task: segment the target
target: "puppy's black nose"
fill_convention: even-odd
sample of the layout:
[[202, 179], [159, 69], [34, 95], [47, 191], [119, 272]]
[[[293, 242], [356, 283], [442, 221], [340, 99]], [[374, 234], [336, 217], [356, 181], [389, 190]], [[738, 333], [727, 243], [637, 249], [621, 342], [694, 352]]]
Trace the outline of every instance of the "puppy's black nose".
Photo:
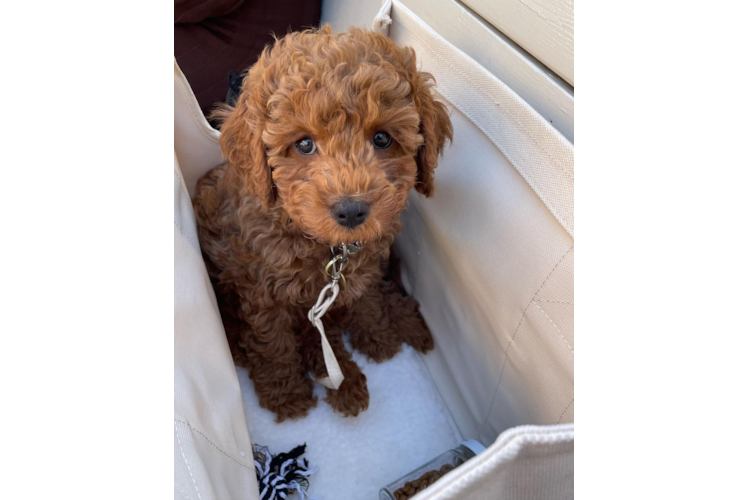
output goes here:
[[360, 201], [344, 200], [337, 203], [332, 206], [332, 214], [336, 221], [341, 225], [352, 229], [361, 224], [365, 221], [369, 213], [369, 206], [366, 202]]

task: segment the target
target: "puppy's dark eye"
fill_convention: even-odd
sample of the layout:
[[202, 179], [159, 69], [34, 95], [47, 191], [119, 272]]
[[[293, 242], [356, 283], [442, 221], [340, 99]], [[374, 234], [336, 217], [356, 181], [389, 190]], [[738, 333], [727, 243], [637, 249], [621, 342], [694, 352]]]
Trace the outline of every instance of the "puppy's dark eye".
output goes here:
[[373, 139], [373, 143], [377, 148], [382, 149], [386, 149], [391, 145], [392, 141], [392, 137], [387, 132], [379, 131], [374, 134]]
[[312, 139], [307, 137], [300, 140], [295, 143], [295, 146], [298, 152], [304, 155], [309, 155], [313, 154], [316, 150], [316, 144]]

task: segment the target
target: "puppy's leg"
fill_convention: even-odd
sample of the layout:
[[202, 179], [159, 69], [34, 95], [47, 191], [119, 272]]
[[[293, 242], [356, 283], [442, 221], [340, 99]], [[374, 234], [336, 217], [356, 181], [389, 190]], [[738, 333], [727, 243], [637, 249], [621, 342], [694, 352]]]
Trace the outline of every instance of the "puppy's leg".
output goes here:
[[354, 348], [376, 362], [381, 362], [391, 358], [401, 350], [402, 339], [398, 331], [399, 327], [393, 320], [389, 304], [379, 287], [370, 287], [364, 295], [354, 302], [353, 306], [339, 312], [339, 319], [337, 323], [344, 331], [351, 333], [351, 342]]
[[341, 312], [341, 318], [339, 323], [344, 330], [351, 332], [351, 340], [353, 347], [376, 362], [381, 362], [391, 358], [400, 351], [402, 342], [409, 344], [420, 352], [425, 353], [433, 348], [433, 338], [418, 310], [419, 306], [417, 301], [405, 295], [401, 288], [394, 281], [382, 280], [378, 287], [373, 287], [350, 308]]
[[[345, 378], [338, 390], [327, 389], [327, 396], [324, 400], [329, 403], [333, 409], [347, 417], [357, 415], [368, 408], [369, 400], [369, 395], [366, 382], [366, 377], [361, 371], [359, 367], [351, 358], [351, 354], [346, 350], [342, 338], [342, 331], [338, 328], [329, 328], [326, 334]], [[303, 343], [302, 352], [305, 367], [314, 374], [315, 378], [321, 378], [327, 376], [321, 342], [321, 337], [318, 331], [309, 323], [307, 328], [302, 333]]]
[[395, 330], [403, 341], [422, 353], [426, 353], [434, 347], [432, 336], [419, 311], [419, 305], [417, 301], [406, 294], [400, 278], [401, 274], [400, 261], [396, 253], [392, 251], [388, 262], [382, 262], [383, 277], [379, 283], [379, 288], [383, 296], [383, 300]]
[[273, 308], [245, 315], [250, 328], [244, 336], [242, 344], [245, 348], [250, 376], [254, 382], [260, 405], [276, 414], [276, 421], [281, 423], [284, 419], [305, 417], [312, 407], [316, 406], [317, 399], [313, 394], [313, 381], [306, 377], [301, 355], [299, 341], [293, 330], [294, 324], [291, 314], [284, 309]]
[[383, 297], [384, 307], [388, 312], [393, 329], [398, 335], [400, 339], [422, 353], [426, 353], [434, 347], [432, 336], [419, 311], [419, 305], [417, 301], [406, 295], [399, 287], [392, 283], [384, 282], [380, 288]]

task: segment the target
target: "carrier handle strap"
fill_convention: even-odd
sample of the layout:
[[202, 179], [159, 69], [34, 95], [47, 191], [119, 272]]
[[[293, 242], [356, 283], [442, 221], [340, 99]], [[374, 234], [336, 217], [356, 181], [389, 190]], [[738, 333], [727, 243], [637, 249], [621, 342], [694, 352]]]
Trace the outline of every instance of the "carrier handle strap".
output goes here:
[[392, 0], [382, 0], [382, 6], [374, 18], [372, 25], [372, 30], [388, 37], [389, 26], [392, 24], [392, 20], [390, 16], [392, 7]]

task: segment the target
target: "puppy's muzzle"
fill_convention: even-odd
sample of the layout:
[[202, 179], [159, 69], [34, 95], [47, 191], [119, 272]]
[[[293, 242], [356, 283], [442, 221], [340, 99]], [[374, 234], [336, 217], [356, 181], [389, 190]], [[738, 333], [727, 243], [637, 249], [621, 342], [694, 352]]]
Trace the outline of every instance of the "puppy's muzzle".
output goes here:
[[370, 209], [368, 203], [362, 201], [342, 200], [331, 207], [332, 214], [337, 223], [341, 225], [352, 229], [361, 224], [365, 221], [369, 214]]

